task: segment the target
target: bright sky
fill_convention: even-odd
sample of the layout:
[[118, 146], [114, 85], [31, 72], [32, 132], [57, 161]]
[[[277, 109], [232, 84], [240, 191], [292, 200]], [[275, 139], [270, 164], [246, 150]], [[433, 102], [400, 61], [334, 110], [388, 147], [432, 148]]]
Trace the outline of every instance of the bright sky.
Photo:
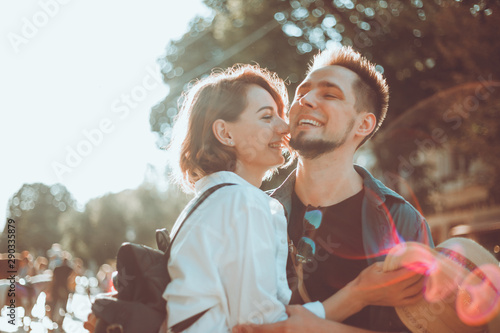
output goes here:
[[82, 206], [91, 198], [137, 186], [143, 181], [147, 163], [162, 168], [165, 161], [165, 152], [156, 149], [154, 135], [150, 132], [149, 115], [151, 107], [168, 93], [168, 87], [161, 82], [155, 59], [161, 56], [169, 40], [180, 38], [187, 30], [189, 21], [197, 15], [207, 16], [211, 12], [198, 0], [145, 0], [141, 1], [121, 0], [44, 0], [32, 1], [5, 0], [0, 3], [0, 209], [2, 231], [8, 199], [25, 183], [41, 182], [50, 185], [59, 182], [65, 185]]

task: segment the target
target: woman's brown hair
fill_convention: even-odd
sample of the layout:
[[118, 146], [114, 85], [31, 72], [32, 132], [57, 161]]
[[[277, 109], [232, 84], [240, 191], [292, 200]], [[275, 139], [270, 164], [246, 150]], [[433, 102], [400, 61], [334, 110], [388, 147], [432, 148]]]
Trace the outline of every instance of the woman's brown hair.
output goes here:
[[287, 91], [283, 81], [274, 73], [255, 65], [237, 65], [220, 72], [214, 72], [209, 76], [196, 82], [189, 90], [185, 96], [174, 126], [172, 139], [169, 149], [173, 154], [172, 162], [173, 176], [174, 180], [182, 185], [185, 190], [192, 190], [196, 181], [215, 172], [222, 171], [233, 171], [236, 164], [236, 155], [233, 147], [226, 146], [219, 142], [213, 132], [212, 125], [218, 119], [230, 122], [237, 121], [247, 104], [247, 88], [252, 84], [260, 86], [268, 92], [276, 102], [279, 116], [284, 118], [288, 102]]

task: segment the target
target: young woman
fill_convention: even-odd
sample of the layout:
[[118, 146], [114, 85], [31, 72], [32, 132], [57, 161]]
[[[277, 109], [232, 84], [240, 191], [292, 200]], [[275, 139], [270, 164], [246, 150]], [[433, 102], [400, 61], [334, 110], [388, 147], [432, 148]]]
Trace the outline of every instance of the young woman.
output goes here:
[[[208, 197], [185, 222], [173, 244], [168, 269], [172, 280], [163, 295], [167, 302], [168, 328], [205, 310], [209, 310], [185, 332], [229, 332], [233, 326], [239, 323], [268, 323], [286, 319], [285, 306], [289, 302], [291, 293], [286, 280], [287, 240], [286, 221], [282, 206], [259, 189], [262, 179], [285, 161], [282, 154], [288, 129], [284, 117], [287, 101], [286, 89], [282, 81], [275, 75], [256, 66], [242, 65], [211, 75], [195, 84], [186, 96], [175, 125], [170, 150], [178, 159], [174, 164], [176, 178], [187, 190], [194, 190], [197, 196], [213, 186], [223, 183], [236, 184], [221, 188]], [[320, 303], [311, 303], [307, 307], [321, 316], [324, 309]], [[173, 229], [172, 237], [176, 232], [186, 212], [182, 212]]]

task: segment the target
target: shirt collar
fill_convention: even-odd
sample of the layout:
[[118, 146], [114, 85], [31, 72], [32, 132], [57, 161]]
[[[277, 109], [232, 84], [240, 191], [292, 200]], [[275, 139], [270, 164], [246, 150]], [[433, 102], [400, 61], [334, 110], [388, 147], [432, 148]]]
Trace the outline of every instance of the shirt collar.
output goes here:
[[202, 178], [195, 183], [195, 192], [197, 195], [216, 185], [224, 183], [229, 183], [241, 185], [247, 185], [254, 186], [233, 172], [227, 171], [220, 171], [211, 174]]
[[[376, 194], [369, 197], [377, 198], [373, 200], [377, 206], [382, 204], [386, 201], [386, 196], [390, 196], [403, 201], [405, 200], [399, 194], [388, 188], [380, 181], [372, 176], [366, 169], [358, 165], [354, 165], [355, 170], [360, 174], [363, 179], [364, 187], [369, 189], [371, 193]], [[270, 193], [271, 196], [279, 200], [285, 208], [285, 210], [289, 215], [291, 207], [291, 195], [294, 189], [296, 178], [296, 168], [280, 186]]]
[[400, 195], [386, 186], [379, 180], [373, 177], [369, 171], [362, 167], [358, 165], [354, 165], [355, 170], [360, 174], [363, 180], [364, 187], [371, 191], [376, 196], [368, 196], [375, 198], [375, 202], [378, 206], [382, 204], [386, 201], [386, 197], [389, 196], [397, 199], [402, 201], [406, 200]]

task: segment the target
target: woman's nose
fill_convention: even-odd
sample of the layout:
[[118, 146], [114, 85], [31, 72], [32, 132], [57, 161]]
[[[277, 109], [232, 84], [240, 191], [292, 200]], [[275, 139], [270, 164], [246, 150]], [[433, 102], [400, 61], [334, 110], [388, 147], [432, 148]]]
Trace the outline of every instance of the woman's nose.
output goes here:
[[275, 126], [275, 131], [278, 133], [282, 135], [285, 135], [289, 133], [289, 127], [286, 121], [283, 119], [279, 117], [278, 116]]

